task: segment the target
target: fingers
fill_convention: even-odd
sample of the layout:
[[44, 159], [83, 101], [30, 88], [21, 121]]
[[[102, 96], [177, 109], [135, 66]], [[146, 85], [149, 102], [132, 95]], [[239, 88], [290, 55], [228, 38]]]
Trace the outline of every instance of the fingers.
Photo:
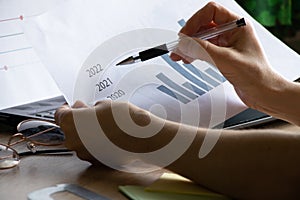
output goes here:
[[209, 42], [194, 38], [188, 37], [182, 37], [182, 38], [179, 42], [176, 50], [172, 53], [171, 58], [178, 59], [177, 61], [181, 60], [185, 63], [192, 63], [193, 61], [198, 59], [204, 61], [214, 64], [214, 62], [209, 53], [207, 50]]
[[83, 108], [87, 108], [88, 106], [82, 102], [80, 101], [76, 101], [72, 107], [68, 106], [70, 105], [65, 104], [58, 108], [55, 113], [55, 122], [59, 125], [61, 125], [61, 123], [63, 119], [66, 115], [71, 113], [72, 111], [72, 109]]
[[[179, 61], [181, 60], [185, 63], [189, 63], [194, 61], [196, 59], [204, 60], [213, 64], [214, 63], [210, 55], [208, 55], [208, 47], [212, 47], [212, 50], [220, 50], [213, 46], [215, 45], [209, 45], [207, 41], [202, 41], [195, 39], [190, 39], [184, 36], [192, 36], [201, 31], [215, 26], [219, 24], [223, 24], [238, 19], [239, 17], [222, 6], [214, 2], [210, 2], [197, 12], [188, 20], [186, 24], [181, 30], [179, 35], [183, 35], [176, 50], [171, 54], [171, 59], [175, 61]], [[209, 42], [218, 46], [229, 46], [228, 41], [232, 38], [230, 34], [227, 36], [217, 37], [209, 40]]]
[[232, 21], [239, 18], [237, 15], [231, 12], [222, 6], [214, 2], [210, 2], [207, 4], [201, 9], [192, 16], [187, 22], [185, 26], [181, 29], [181, 33], [186, 35], [191, 36], [197, 33], [205, 27], [205, 28], [213, 26], [212, 25], [212, 23], [217, 24], [224, 24], [224, 23]]

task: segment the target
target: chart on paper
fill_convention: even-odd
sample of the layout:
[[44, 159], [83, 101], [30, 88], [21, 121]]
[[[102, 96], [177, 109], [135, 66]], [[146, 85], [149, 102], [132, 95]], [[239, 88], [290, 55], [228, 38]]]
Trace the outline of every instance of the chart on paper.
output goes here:
[[29, 1], [27, 5], [18, 1], [13, 0], [7, 3], [0, 2], [0, 13], [0, 85], [1, 83], [0, 92], [1, 96], [0, 105], [0, 109], [31, 102], [56, 96], [60, 94], [59, 90], [51, 77], [39, 58], [32, 46], [28, 41], [22, 29], [21, 25], [23, 21], [36, 15], [45, 10], [50, 4], [46, 1], [44, 5], [33, 0]]
[[[94, 61], [94, 64], [85, 64], [89, 67], [84, 67], [82, 73], [88, 72], [89, 77], [100, 76], [100, 78], [96, 81], [95, 100], [106, 98], [113, 100], [117, 100], [128, 95], [129, 91], [136, 90], [136, 93], [144, 93], [139, 97], [148, 96], [149, 92], [153, 96], [157, 95], [156, 101], [159, 99], [166, 99], [166, 103], [171, 99], [181, 103], [186, 104], [198, 98], [217, 87], [226, 81], [226, 80], [213, 65], [205, 62], [201, 62], [201, 69], [193, 64], [188, 64], [172, 61], [169, 55], [165, 54], [158, 58], [156, 63], [156, 64], [151, 64], [151, 61], [140, 63], [139, 66], [147, 65], [152, 65], [148, 68], [153, 68], [158, 64], [166, 66], [178, 75], [185, 81], [179, 84], [178, 77], [176, 78], [170, 77], [170, 75], [165, 73], [163, 69], [157, 69], [158, 73], [153, 75], [151, 81], [152, 89], [147, 82], [136, 83], [135, 86], [139, 84], [148, 86], [144, 87], [144, 92], [141, 92], [141, 88], [137, 90], [129, 87], [124, 90], [124, 85], [128, 85], [128, 82], [116, 85], [124, 75], [134, 80], [139, 79], [145, 81], [145, 79], [141, 79], [144, 75], [137, 75], [133, 73], [128, 73], [131, 67], [137, 67], [128, 65], [126, 70], [122, 66], [116, 67], [114, 62], [107, 64], [100, 61]], [[167, 31], [153, 29], [152, 31], [146, 31], [138, 34], [134, 31], [130, 34], [122, 34], [105, 42], [111, 47], [118, 46], [118, 41], [124, 43], [124, 41], [131, 41], [126, 52], [121, 52], [122, 57], [139, 52], [132, 43], [140, 43], [136, 40], [140, 35], [144, 35], [141, 40], [141, 44], [136, 44], [137, 47], [145, 46], [144, 41], [147, 41], [147, 35], [151, 36], [152, 39], [156, 37], [162, 38], [164, 34], [167, 39], [174, 37], [174, 34]], [[98, 58], [106, 52], [116, 52], [117, 49], [111, 49], [99, 46], [95, 56], [90, 56], [93, 57], [86, 60], [100, 59]], [[184, 19], [177, 20], [177, 26], [182, 27], [186, 24]], [[118, 60], [122, 60], [118, 54], [116, 54], [116, 58], [110, 58], [115, 61]], [[135, 94], [131, 94], [131, 100], [134, 99]], [[139, 104], [139, 100], [137, 100], [136, 104]], [[147, 77], [151, 76], [147, 73]], [[130, 74], [134, 74], [132, 78]], [[144, 69], [148, 72], [149, 69]]]
[[[182, 116], [179, 113], [185, 112], [190, 114], [186, 123], [190, 122], [197, 123], [189, 118], [198, 119], [191, 117], [197, 114], [208, 116], [218, 100], [218, 105], [225, 104], [225, 98], [224, 85], [229, 83], [214, 66], [206, 62], [202, 61], [194, 62], [190, 64], [172, 61], [168, 54], [143, 62], [130, 65], [116, 66], [119, 61], [140, 51], [156, 44], [177, 38], [177, 33], [173, 31], [158, 29], [142, 29], [123, 33], [111, 38], [100, 45], [92, 52], [83, 64], [78, 77], [74, 95], [74, 99], [80, 99], [90, 105], [93, 105], [96, 101], [107, 99], [115, 101], [128, 101], [142, 108], [149, 110], [158, 116], [169, 119], [173, 121], [180, 121]], [[201, 125], [209, 126], [209, 122], [201, 119]], [[159, 105], [164, 108], [163, 111], [154, 105]], [[123, 46], [117, 45], [122, 41]], [[215, 96], [212, 99], [211, 95]], [[206, 102], [205, 104], [200, 102]]]

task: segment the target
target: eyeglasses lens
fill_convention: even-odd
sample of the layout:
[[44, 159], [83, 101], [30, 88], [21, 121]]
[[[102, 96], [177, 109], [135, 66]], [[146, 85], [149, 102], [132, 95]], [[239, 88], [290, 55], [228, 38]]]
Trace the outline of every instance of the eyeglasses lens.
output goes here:
[[0, 169], [12, 168], [13, 167], [17, 165], [20, 161], [18, 154], [12, 149], [4, 145], [1, 145], [0, 143]]

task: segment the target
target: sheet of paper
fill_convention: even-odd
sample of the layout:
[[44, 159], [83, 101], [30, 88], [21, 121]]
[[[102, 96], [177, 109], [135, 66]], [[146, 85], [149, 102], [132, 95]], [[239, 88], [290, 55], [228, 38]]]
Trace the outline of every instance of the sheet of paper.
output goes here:
[[[55, 9], [40, 16], [28, 20], [24, 27], [25, 31], [34, 47], [71, 105], [77, 100], [81, 100], [91, 105], [100, 99], [127, 100], [158, 115], [175, 121], [207, 127], [212, 127], [220, 123], [247, 108], [237, 96], [233, 88], [215, 68], [207, 63], [198, 61], [189, 65], [171, 62], [168, 55], [132, 66], [116, 67], [117, 62], [140, 50], [177, 39], [177, 33], [187, 19], [201, 7], [209, 1], [200, 1], [188, 0], [184, 2], [177, 0], [173, 1], [161, 0], [146, 1], [130, 0], [122, 1], [122, 7], [119, 1], [113, 0], [104, 2], [95, 0], [87, 2], [82, 0], [72, 0]], [[298, 68], [300, 64], [299, 55], [294, 52], [274, 37], [261, 26], [253, 20], [258, 35], [265, 49], [267, 55], [274, 69], [290, 80], [298, 78], [300, 74]], [[251, 19], [253, 19], [232, 0], [217, 0], [222, 4], [242, 16]]]
[[2, 109], [18, 105], [61, 95], [61, 93], [58, 88], [53, 79], [36, 54], [34, 49], [26, 37], [22, 29], [21, 24], [22, 22], [46, 11], [62, 1], [52, 0], [43, 1], [35, 0], [23, 1], [13, 0], [7, 1], [1, 0], [0, 3], [0, 86], [0, 93], [1, 97], [0, 102], [0, 109]]

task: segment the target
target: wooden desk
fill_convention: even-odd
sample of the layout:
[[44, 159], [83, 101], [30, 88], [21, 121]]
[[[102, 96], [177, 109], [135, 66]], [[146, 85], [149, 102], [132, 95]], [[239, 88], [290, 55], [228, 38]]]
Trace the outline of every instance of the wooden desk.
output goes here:
[[[145, 174], [131, 174], [113, 170], [103, 166], [93, 166], [87, 162], [78, 159], [75, 153], [71, 155], [61, 155], [57, 156], [37, 155], [29, 156], [22, 158], [19, 166], [11, 169], [0, 170], [0, 200], [27, 200], [27, 194], [33, 191], [58, 184], [69, 183], [77, 184], [97, 193], [112, 199], [118, 199], [123, 200], [128, 199], [118, 191], [118, 185], [148, 185], [160, 177], [163, 172], [163, 170]], [[70, 199], [75, 200], [80, 198], [70, 193], [58, 193], [52, 198], [64, 200]], [[4, 126], [0, 126], [0, 143], [5, 143], [12, 134], [7, 131], [3, 132]]]
[[[131, 184], [136, 185], [148, 185], [160, 177], [163, 172], [163, 170], [145, 174], [129, 174], [98, 166], [92, 166], [87, 162], [79, 160], [75, 154], [70, 156], [30, 156], [22, 159], [18, 167], [6, 170], [0, 170], [0, 200], [23, 200], [27, 199], [27, 194], [33, 191], [46, 187], [48, 187], [63, 183], [74, 183], [84, 187], [112, 199], [128, 199], [118, 191], [118, 186]], [[277, 122], [262, 126], [259, 128], [273, 128], [299, 132], [300, 128], [283, 122]], [[67, 193], [62, 193], [54, 196], [55, 199], [81, 199]], [[0, 143], [7, 139], [10, 133], [5, 133], [2, 131], [0, 124]]]

